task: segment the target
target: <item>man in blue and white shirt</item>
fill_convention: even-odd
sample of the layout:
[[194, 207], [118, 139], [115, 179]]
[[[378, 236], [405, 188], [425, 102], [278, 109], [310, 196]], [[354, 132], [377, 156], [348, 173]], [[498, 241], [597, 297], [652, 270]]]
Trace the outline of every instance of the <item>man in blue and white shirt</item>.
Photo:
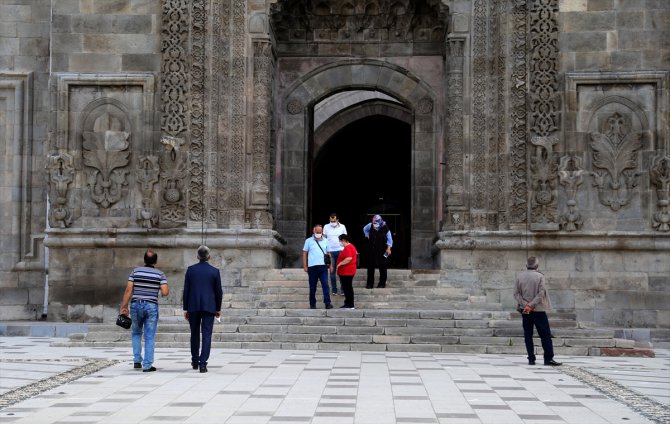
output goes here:
[[323, 292], [325, 308], [329, 309], [333, 308], [331, 302], [328, 284], [328, 272], [330, 267], [325, 264], [324, 256], [330, 257], [328, 250], [328, 243], [323, 234], [323, 227], [317, 224], [313, 229], [313, 236], [306, 239], [303, 248], [303, 268], [308, 274], [310, 292], [309, 297], [310, 309], [316, 309], [316, 296], [315, 298], [317, 279], [321, 282]]
[[[147, 250], [144, 255], [144, 266], [135, 268], [129, 276], [121, 307], [121, 314], [128, 315], [128, 305], [130, 301], [130, 314], [132, 321], [131, 331], [134, 362], [134, 369], [142, 368], [143, 372], [152, 372], [157, 370], [153, 365], [154, 359], [155, 337], [159, 315], [158, 300], [159, 291], [163, 297], [170, 293], [165, 274], [155, 267], [158, 255], [151, 250]], [[142, 350], [141, 341], [143, 332], [145, 341], [144, 358], [141, 354]]]

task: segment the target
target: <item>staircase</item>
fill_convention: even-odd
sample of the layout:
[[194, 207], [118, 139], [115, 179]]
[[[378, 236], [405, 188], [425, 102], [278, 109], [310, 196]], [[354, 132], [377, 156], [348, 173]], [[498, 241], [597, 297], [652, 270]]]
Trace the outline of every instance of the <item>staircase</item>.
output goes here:
[[[526, 354], [519, 314], [515, 311], [504, 311], [500, 303], [487, 302], [485, 296], [472, 295], [463, 289], [446, 286], [436, 271], [390, 270], [386, 289], [365, 289], [364, 275], [356, 276], [354, 283], [356, 310], [340, 309], [344, 296], [331, 296], [334, 309], [324, 310], [320, 287], [317, 291], [317, 310], [309, 309], [307, 275], [300, 269], [244, 270], [239, 286], [225, 288], [221, 324], [215, 324], [212, 346], [218, 348], [317, 350], [408, 351], [467, 353]], [[572, 313], [551, 313], [550, 318], [556, 355], [600, 355], [603, 348], [633, 349], [634, 341], [613, 338], [615, 329], [581, 328]], [[156, 337], [156, 347], [189, 347], [190, 331], [180, 307], [161, 306], [161, 319]], [[91, 332], [71, 335], [67, 346], [129, 346], [131, 333], [111, 324], [97, 326]], [[536, 340], [537, 349], [541, 352], [540, 342]]]

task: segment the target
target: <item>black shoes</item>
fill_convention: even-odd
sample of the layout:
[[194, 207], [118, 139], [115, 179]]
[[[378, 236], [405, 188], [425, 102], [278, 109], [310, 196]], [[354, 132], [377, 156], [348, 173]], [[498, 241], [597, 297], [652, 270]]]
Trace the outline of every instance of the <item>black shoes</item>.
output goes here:
[[553, 360], [545, 361], [544, 364], [546, 366], [560, 366], [563, 364], [558, 362], [557, 362], [552, 359]]
[[142, 367], [141, 363], [134, 363], [134, 369], [141, 369]]
[[377, 288], [385, 288], [385, 283], [384, 285], [380, 284], [379, 285], [378, 283]]
[[156, 368], [152, 366], [153, 367], [151, 367], [147, 369], [143, 369], [143, 372], [153, 372], [157, 370]]
[[333, 308], [332, 304], [327, 304], [326, 306], [325, 304], [325, 309], [331, 309]]
[[536, 362], [533, 360], [529, 360], [528, 365], [532, 365], [530, 366], [536, 365]]
[[366, 285], [366, 287], [364, 288], [369, 289], [373, 289], [373, 286], [371, 285]]
[[339, 308], [343, 309], [355, 309], [354, 306], [344, 305]]
[[204, 373], [208, 372], [207, 366], [206, 365], [202, 365], [199, 367], [199, 371], [200, 373]]
[[196, 362], [192, 362], [191, 365], [193, 370], [197, 370], [199, 368], [199, 364]]
[[310, 309], [316, 309], [316, 306], [314, 305], [310, 305]]

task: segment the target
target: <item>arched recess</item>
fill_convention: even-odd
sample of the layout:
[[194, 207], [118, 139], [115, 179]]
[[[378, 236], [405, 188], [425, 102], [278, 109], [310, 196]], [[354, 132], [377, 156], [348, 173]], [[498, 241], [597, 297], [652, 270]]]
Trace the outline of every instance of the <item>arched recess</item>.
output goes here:
[[274, 206], [278, 229], [288, 242], [287, 266], [298, 265], [303, 241], [308, 232], [308, 206], [309, 163], [314, 147], [313, 112], [315, 103], [333, 94], [349, 90], [375, 90], [386, 94], [398, 100], [411, 113], [412, 159], [412, 186], [411, 224], [412, 230], [410, 268], [432, 268], [431, 248], [433, 239], [438, 230], [437, 171], [438, 162], [437, 147], [438, 116], [434, 93], [426, 83], [406, 69], [383, 61], [364, 59], [348, 59], [323, 66], [314, 70], [295, 81], [277, 99], [278, 121], [275, 169]]

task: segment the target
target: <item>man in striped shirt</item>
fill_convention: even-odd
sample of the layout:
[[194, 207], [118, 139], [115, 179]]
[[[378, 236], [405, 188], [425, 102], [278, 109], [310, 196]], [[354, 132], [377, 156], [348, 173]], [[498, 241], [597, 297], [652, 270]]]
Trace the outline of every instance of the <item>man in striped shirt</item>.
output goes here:
[[[154, 358], [155, 336], [159, 316], [158, 299], [159, 292], [164, 297], [170, 293], [165, 274], [155, 267], [158, 257], [156, 253], [151, 250], [147, 250], [144, 255], [144, 266], [135, 268], [129, 276], [121, 307], [121, 314], [128, 315], [128, 305], [130, 301], [130, 314], [132, 321], [132, 341], [134, 365], [136, 369], [142, 368], [143, 372], [152, 372], [157, 370], [153, 366]], [[142, 348], [141, 341], [143, 332], [145, 341], [144, 359], [142, 355]]]

